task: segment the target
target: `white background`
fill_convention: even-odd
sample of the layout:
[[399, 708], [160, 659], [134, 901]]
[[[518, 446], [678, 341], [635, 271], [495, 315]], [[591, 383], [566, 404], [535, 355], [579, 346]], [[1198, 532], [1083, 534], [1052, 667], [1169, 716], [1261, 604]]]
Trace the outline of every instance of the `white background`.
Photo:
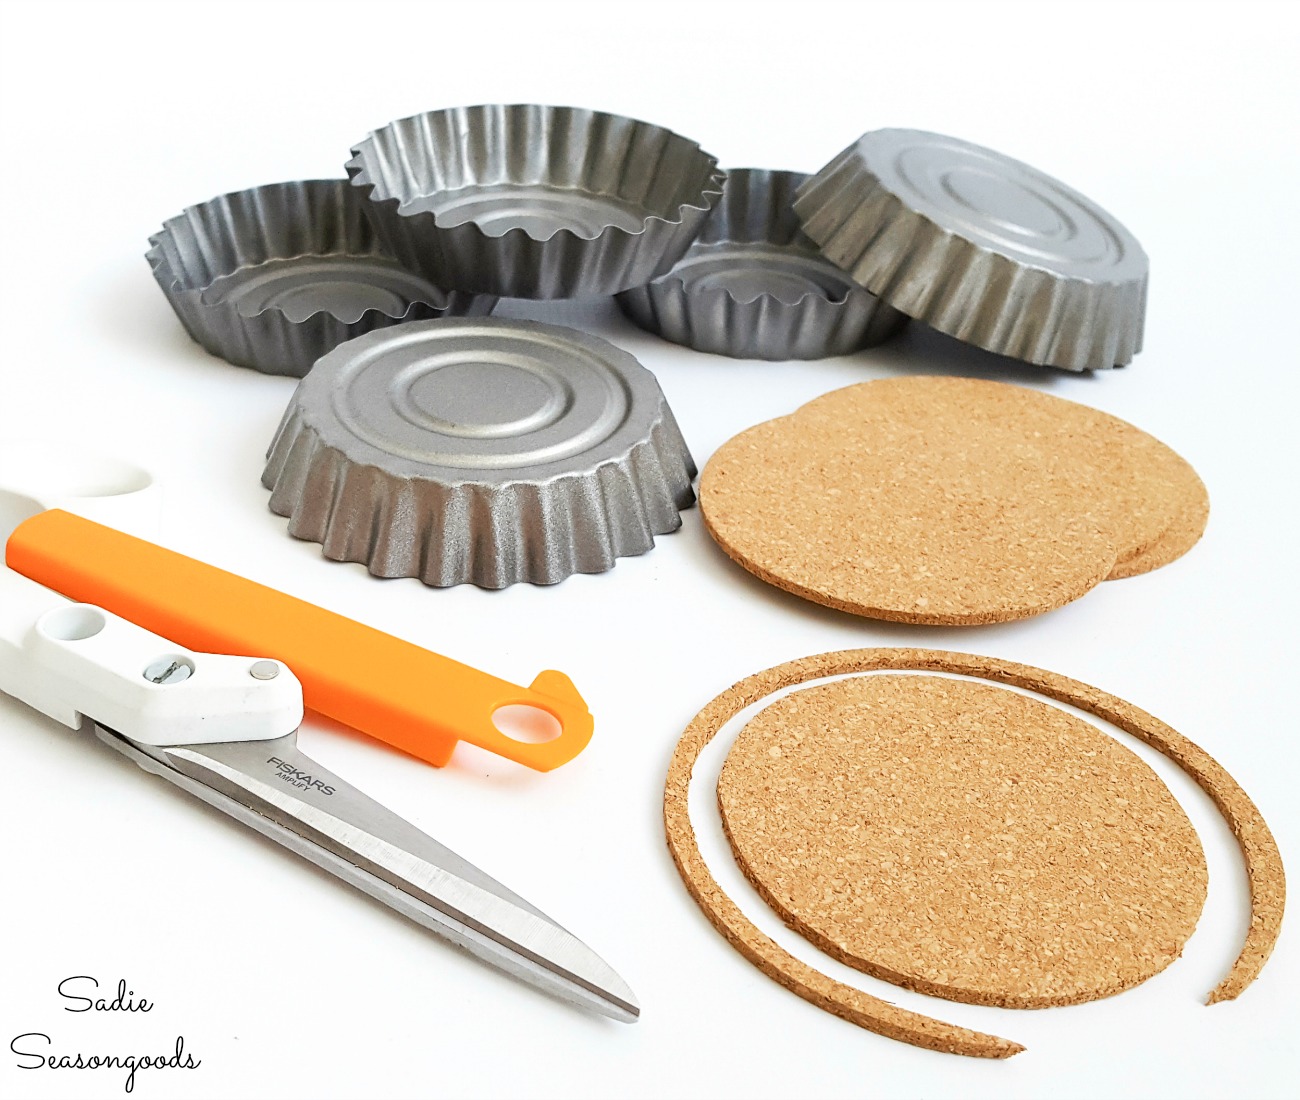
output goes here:
[[[202, 1068], [140, 1075], [142, 1097], [588, 1096], [1187, 1097], [1296, 1095], [1298, 947], [1290, 927], [1259, 981], [1234, 1004], [1202, 1006], [1238, 950], [1247, 912], [1240, 858], [1207, 800], [1172, 768], [1160, 768], [1202, 832], [1213, 878], [1206, 913], [1182, 960], [1137, 990], [1087, 1006], [1022, 1013], [950, 1004], [852, 975], [862, 987], [940, 1018], [1020, 1040], [1029, 1050], [1005, 1063], [925, 1052], [860, 1030], [805, 1003], [750, 967], [712, 928], [684, 890], [664, 846], [660, 795], [675, 739], [699, 707], [745, 674], [809, 653], [861, 645], [930, 645], [1025, 661], [1093, 683], [1149, 709], [1214, 753], [1257, 801], [1292, 861], [1300, 850], [1295, 790], [1297, 291], [1300, 79], [1295, 8], [1226, 5], [618, 4], [41, 4], [3, 6], [2, 433], [50, 431], [151, 466], [168, 491], [163, 542], [524, 684], [545, 666], [569, 672], [597, 715], [597, 738], [572, 765], [542, 776], [463, 747], [441, 772], [313, 719], [300, 734], [304, 749], [527, 896], [606, 956], [641, 996], [644, 1019], [631, 1028], [564, 1007], [488, 969], [97, 745], [0, 697], [4, 871], [0, 1092], [13, 1097], [119, 1096], [120, 1073], [19, 1071], [7, 1042], [20, 1032], [47, 1031], [60, 1052], [164, 1050], [182, 1033]], [[1214, 504], [1208, 535], [1186, 558], [1151, 575], [1104, 585], [1069, 607], [1024, 623], [960, 630], [889, 626], [815, 607], [750, 579], [710, 542], [695, 510], [647, 556], [550, 588], [428, 590], [414, 580], [381, 582], [288, 538], [259, 484], [262, 455], [294, 384], [225, 365], [188, 341], [142, 261], [148, 235], [183, 206], [266, 181], [339, 175], [350, 144], [389, 120], [434, 107], [496, 101], [576, 103], [653, 120], [698, 140], [724, 164], [814, 170], [865, 130], [896, 124], [951, 133], [1031, 161], [1097, 199], [1134, 230], [1153, 260], [1146, 349], [1127, 370], [1084, 377], [1008, 364], [920, 331], [877, 351], [814, 365], [738, 362], [685, 352], [636, 330], [607, 303], [508, 305], [501, 313], [576, 324], [614, 340], [656, 371], [700, 464], [730, 435], [837, 387], [895, 372], [961, 373], [1022, 383], [1119, 414], [1173, 445], [1203, 474]], [[127, 983], [158, 1006], [127, 1019], [66, 1014], [54, 986], [72, 973]], [[775, 927], [729, 865], [705, 785], [697, 801], [712, 865], [765, 927]]]

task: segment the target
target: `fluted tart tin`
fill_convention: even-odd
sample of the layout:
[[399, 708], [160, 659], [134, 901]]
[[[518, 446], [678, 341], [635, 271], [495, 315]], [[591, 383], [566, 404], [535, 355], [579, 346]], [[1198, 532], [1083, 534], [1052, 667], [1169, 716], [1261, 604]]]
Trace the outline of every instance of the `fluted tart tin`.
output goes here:
[[908, 318], [870, 294], [824, 257], [802, 231], [792, 205], [795, 190], [810, 177], [802, 173], [756, 169], [728, 169], [723, 196], [686, 253], [666, 275], [616, 296], [620, 309], [640, 327], [696, 350], [738, 358], [774, 360], [813, 359], [846, 354], [889, 338]]
[[362, 210], [363, 203], [344, 179], [274, 183], [225, 195], [186, 209], [151, 237], [147, 257], [155, 277], [190, 336], [211, 353], [238, 365], [268, 373], [302, 377], [315, 361], [338, 344], [377, 328], [448, 315], [482, 315], [491, 312], [496, 299], [440, 289], [424, 278], [403, 268], [379, 241]]
[[1126, 365], [1141, 348], [1148, 278], [1148, 260], [1138, 241], [1119, 221], [1087, 197], [1027, 164], [963, 140], [915, 130], [889, 129], [866, 133], [802, 186], [793, 204], [805, 230], [827, 257], [865, 288], [906, 314], [963, 341], [1026, 362], [1079, 371]]
[[684, 253], [720, 193], [723, 177], [716, 160], [692, 141], [651, 123], [586, 109], [532, 105], [486, 105], [434, 111], [393, 122], [358, 143], [346, 168], [353, 185], [366, 197], [378, 233], [404, 264], [439, 285], [493, 295], [545, 299], [604, 296], [645, 283], [669, 269]]
[[604, 572], [620, 557], [645, 553], [658, 536], [681, 527], [680, 510], [693, 504], [694, 463], [655, 377], [629, 354], [594, 336], [558, 326], [502, 319], [455, 319], [418, 322], [365, 335], [336, 348], [300, 383], [270, 449], [264, 476], [272, 511], [289, 518], [290, 534], [322, 544], [326, 558], [362, 563], [377, 577], [416, 577], [432, 587], [470, 583], [495, 590], [519, 582], [552, 584], [572, 574]]

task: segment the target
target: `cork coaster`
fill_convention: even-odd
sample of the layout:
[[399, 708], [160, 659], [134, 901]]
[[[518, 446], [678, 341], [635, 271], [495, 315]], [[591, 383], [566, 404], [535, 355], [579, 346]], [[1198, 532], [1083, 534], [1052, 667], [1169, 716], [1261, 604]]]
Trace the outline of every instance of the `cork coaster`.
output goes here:
[[982, 380], [922, 376], [884, 379], [834, 391], [781, 418], [751, 428], [722, 445], [701, 476], [701, 508], [707, 528], [727, 554], [758, 577], [808, 599], [862, 615], [925, 624], [964, 625], [1020, 619], [1059, 607], [1150, 554], [1158, 561], [1163, 538], [1203, 488], [1181, 458], [1150, 435], [1108, 414], [1027, 388]]
[[1146, 573], [1171, 563], [1185, 554], [1200, 540], [1207, 526], [1210, 508], [1208, 493], [1202, 481], [1190, 465], [1178, 457], [1178, 464], [1171, 469], [1172, 494], [1178, 501], [1177, 511], [1169, 527], [1152, 546], [1117, 564], [1107, 579], [1114, 580]]
[[1195, 829], [1162, 781], [1136, 754], [1087, 722], [1049, 704], [992, 685], [941, 677], [896, 674], [850, 678], [802, 690], [773, 703], [744, 728], [729, 753], [717, 788], [723, 823], [740, 867], [785, 922], [839, 961], [907, 988], [968, 1003], [1032, 1009], [1097, 999], [1137, 985], [1175, 961], [1195, 927], [1206, 897], [1207, 869]]
[[788, 953], [754, 926], [712, 877], [701, 854], [690, 818], [688, 800], [691, 775], [699, 755], [717, 733], [737, 714], [775, 692], [806, 682], [851, 673], [906, 670], [953, 673], [1018, 686], [1091, 713], [1155, 748], [1179, 765], [1213, 800], [1236, 837], [1244, 858], [1251, 899], [1251, 919], [1242, 949], [1227, 975], [1209, 995], [1208, 1004], [1235, 998], [1258, 976], [1275, 946], [1285, 905], [1285, 877], [1277, 844], [1253, 801], [1220, 765], [1196, 744], [1141, 709], [1084, 683], [1030, 666], [975, 655], [923, 649], [862, 649], [823, 654], [789, 662], [746, 678], [710, 702], [687, 727], [674, 752], [667, 775], [664, 800], [665, 831], [670, 852], [690, 894], [731, 945], [771, 977], [811, 1003], [873, 1032], [929, 1049], [978, 1057], [1007, 1058], [1025, 1049], [1013, 1041], [953, 1025], [899, 1007], [834, 980]]

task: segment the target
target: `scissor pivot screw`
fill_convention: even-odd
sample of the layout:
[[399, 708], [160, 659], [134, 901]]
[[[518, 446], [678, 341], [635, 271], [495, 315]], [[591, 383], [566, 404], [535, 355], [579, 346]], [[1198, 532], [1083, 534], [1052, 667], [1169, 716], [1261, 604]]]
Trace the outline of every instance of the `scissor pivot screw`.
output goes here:
[[273, 661], [265, 660], [254, 663], [249, 670], [249, 674], [255, 679], [263, 681], [274, 680], [280, 674], [280, 665]]
[[165, 656], [155, 661], [146, 668], [143, 675], [146, 680], [159, 685], [171, 685], [180, 683], [188, 679], [194, 670], [192, 664], [185, 658], [178, 656]]

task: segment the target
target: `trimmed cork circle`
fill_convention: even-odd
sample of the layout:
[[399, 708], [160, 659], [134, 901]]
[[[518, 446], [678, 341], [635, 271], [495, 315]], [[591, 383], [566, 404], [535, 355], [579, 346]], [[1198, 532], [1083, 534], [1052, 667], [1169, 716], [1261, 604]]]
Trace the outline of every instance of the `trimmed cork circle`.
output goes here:
[[688, 889], [711, 922], [738, 951], [767, 974], [809, 1002], [873, 1032], [928, 1049], [977, 1057], [1007, 1058], [1025, 1049], [1014, 1041], [956, 1026], [904, 1009], [832, 979], [788, 953], [750, 921], [713, 878], [701, 854], [688, 811], [690, 777], [702, 750], [733, 717], [771, 694], [810, 681], [857, 673], [904, 670], [962, 675], [1018, 687], [1079, 708], [1110, 723], [1167, 756], [1204, 789], [1225, 818], [1243, 853], [1251, 899], [1251, 920], [1241, 951], [1227, 974], [1208, 997], [1208, 1004], [1235, 998], [1259, 975], [1277, 941], [1285, 902], [1285, 876], [1278, 847], [1266, 823], [1246, 793], [1208, 753], [1155, 717], [1123, 700], [1078, 681], [1027, 665], [961, 653], [920, 649], [861, 649], [821, 654], [782, 664], [746, 678], [710, 702], [687, 727], [672, 756], [665, 785], [665, 827], [669, 850]]
[[726, 833], [741, 869], [784, 921], [823, 951], [850, 966], [913, 990], [968, 1003], [1027, 1008], [1080, 1003], [1132, 988], [1175, 961], [1195, 927], [1206, 896], [1208, 870], [1192, 824], [1160, 779], [1137, 755], [1086, 721], [1038, 700], [992, 685], [941, 677], [896, 674], [851, 678], [801, 690], [773, 703], [746, 725], [729, 752], [717, 790]]
[[1183, 459], [1149, 434], [1108, 414], [1034, 390], [998, 382], [942, 377], [899, 377], [858, 384], [820, 397], [788, 416], [755, 426], [733, 438], [715, 453], [701, 477], [700, 502], [707, 530], [730, 557], [768, 583], [822, 604], [869, 617], [932, 625], [969, 625], [1015, 620], [1055, 609], [1081, 596], [1105, 579], [1143, 572], [1182, 554], [1198, 539], [1209, 510], [1202, 483]]
[[1192, 467], [1180, 458], [1177, 465], [1171, 467], [1171, 499], [1177, 502], [1174, 517], [1170, 525], [1155, 543], [1124, 561], [1117, 564], [1107, 579], [1114, 580], [1146, 573], [1169, 564], [1186, 554], [1201, 538], [1207, 526], [1210, 508], [1208, 493], [1203, 483]]

